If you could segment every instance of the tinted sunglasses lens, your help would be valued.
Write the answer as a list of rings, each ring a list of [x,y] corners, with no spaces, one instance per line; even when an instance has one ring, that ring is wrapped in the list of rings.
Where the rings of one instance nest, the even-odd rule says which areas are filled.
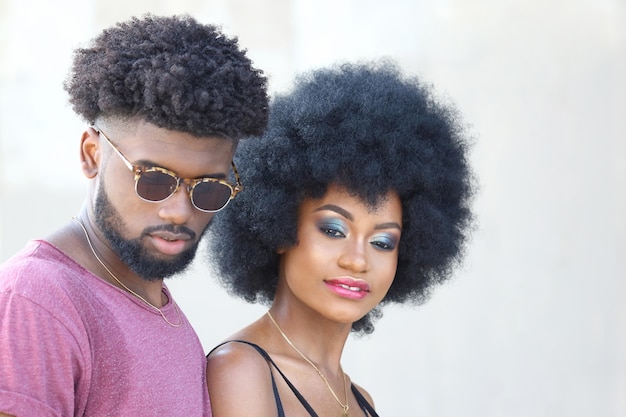
[[[232,192],[231,188],[226,185],[216,181],[204,181],[199,183],[193,188],[192,197],[193,202],[197,208],[207,211],[216,211],[222,209],[227,204],[231,197]]]
[[[143,171],[136,184],[136,191],[138,195],[146,200],[153,201],[161,201],[169,197],[175,190],[178,184],[177,179],[165,173],[158,171]]]

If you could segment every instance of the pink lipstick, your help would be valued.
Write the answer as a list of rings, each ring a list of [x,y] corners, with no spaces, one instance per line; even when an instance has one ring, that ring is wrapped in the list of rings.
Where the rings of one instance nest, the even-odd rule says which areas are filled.
[[[369,284],[366,281],[349,277],[340,277],[333,279],[325,280],[324,283],[332,292],[341,297],[355,300],[359,300],[365,298],[369,294],[370,290]]]

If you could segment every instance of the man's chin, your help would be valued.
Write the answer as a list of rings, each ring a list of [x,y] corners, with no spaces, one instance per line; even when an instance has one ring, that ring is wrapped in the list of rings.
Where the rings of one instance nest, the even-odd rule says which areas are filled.
[[[133,271],[143,279],[147,281],[155,281],[172,277],[184,273],[188,268],[191,263],[191,260],[180,263],[171,264],[161,263],[151,263],[149,266],[133,267]]]

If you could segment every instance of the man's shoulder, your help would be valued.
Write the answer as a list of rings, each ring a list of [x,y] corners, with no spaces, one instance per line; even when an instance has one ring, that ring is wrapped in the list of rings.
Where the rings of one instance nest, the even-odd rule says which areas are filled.
[[[87,272],[69,257],[45,240],[34,240],[27,243],[25,247],[10,258],[0,266],[0,292],[11,292],[26,295],[34,295],[41,291],[46,292],[65,287],[78,276]]]

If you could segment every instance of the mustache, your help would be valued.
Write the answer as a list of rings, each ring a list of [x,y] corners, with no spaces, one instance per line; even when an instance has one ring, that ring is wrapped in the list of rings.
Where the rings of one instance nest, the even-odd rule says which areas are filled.
[[[148,227],[144,229],[142,233],[142,237],[146,236],[154,232],[160,231],[164,231],[177,234],[185,234],[189,236],[190,240],[196,240],[196,234],[193,230],[181,225],[177,225],[167,224],[165,225],[161,225]]]

